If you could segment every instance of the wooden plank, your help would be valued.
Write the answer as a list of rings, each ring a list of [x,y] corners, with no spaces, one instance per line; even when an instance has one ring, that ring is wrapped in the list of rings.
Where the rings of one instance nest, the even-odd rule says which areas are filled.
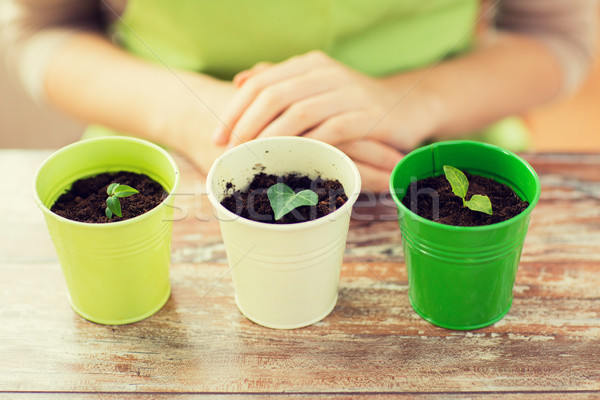
[[[537,393],[523,392],[495,393],[491,392],[481,393],[409,393],[373,394],[361,392],[349,393],[332,393],[328,394],[312,393],[292,393],[266,394],[254,393],[250,394],[240,393],[223,394],[173,393],[50,393],[0,393],[0,400],[76,400],[98,400],[136,400],[141,399],[164,400],[187,400],[199,398],[209,400],[227,400],[231,399],[240,400],[300,400],[304,399],[317,400],[353,400],[359,398],[373,400],[411,400],[415,399],[424,400],[503,400],[513,398],[521,400],[597,400],[600,393],[579,391],[581,392],[541,392]]]
[[[11,150],[0,150],[0,175],[2,179],[2,186],[0,200],[0,262],[13,262],[17,261],[32,262],[47,262],[57,259],[41,212],[34,201],[33,190],[33,180],[38,167],[52,152],[43,150],[33,151]]]
[[[292,331],[269,330],[249,322],[236,310],[228,267],[222,264],[175,264],[172,269],[173,295],[163,310],[150,319],[128,326],[114,327],[92,324],[75,315],[68,306],[66,291],[57,264],[4,265],[0,337],[0,390],[54,391],[265,392],[323,392],[334,391],[411,392],[600,390],[600,300],[580,289],[600,285],[600,278],[592,275],[590,264],[571,265],[569,274],[556,273],[554,284],[569,286],[573,289],[555,297],[553,291],[548,291],[532,270],[541,269],[539,264],[523,264],[521,270],[514,305],[507,317],[496,325],[475,332],[454,332],[432,326],[419,318],[409,307],[404,267],[395,263],[366,265],[350,263],[343,270],[339,302],[333,313],[322,322],[308,328]],[[528,295],[523,286],[531,287],[536,296]]]

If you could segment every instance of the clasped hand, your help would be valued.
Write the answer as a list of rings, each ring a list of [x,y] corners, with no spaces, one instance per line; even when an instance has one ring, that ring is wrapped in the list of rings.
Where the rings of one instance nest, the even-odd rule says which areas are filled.
[[[361,74],[332,59],[323,53],[315,51],[276,64],[260,63],[251,69],[239,73],[234,80],[237,91],[225,112],[222,120],[213,137],[214,142],[219,145],[232,147],[256,138],[299,135],[320,140],[335,146],[346,152],[356,163],[360,170],[364,188],[376,191],[384,191],[387,187],[390,172],[403,155],[402,150],[413,148],[422,138],[418,124],[410,114],[410,108],[404,107],[404,97],[409,94],[410,88],[404,93],[388,88],[382,81]]]

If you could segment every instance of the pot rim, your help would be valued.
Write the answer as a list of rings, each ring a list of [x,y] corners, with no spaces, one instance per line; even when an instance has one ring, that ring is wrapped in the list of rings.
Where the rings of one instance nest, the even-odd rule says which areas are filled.
[[[541,184],[538,176],[536,172],[526,160],[514,153],[501,147],[486,143],[466,140],[450,140],[438,142],[424,146],[414,150],[405,156],[394,168],[390,176],[389,187],[390,193],[397,207],[402,209],[404,213],[420,223],[436,228],[450,232],[462,231],[483,232],[499,229],[528,217],[538,202],[541,194]],[[457,226],[444,224],[426,219],[413,212],[403,204],[401,200],[398,196],[394,187],[392,178],[402,166],[406,159],[415,154],[427,151],[431,151],[435,147],[449,145],[459,145],[461,144],[467,144],[476,146],[503,153],[518,160],[534,178],[536,185],[535,193],[527,208],[517,215],[507,220],[492,224],[480,226]]]
[[[165,150],[161,147],[151,142],[137,138],[125,136],[110,136],[108,137],[100,137],[81,140],[70,144],[59,149],[46,158],[38,168],[33,179],[33,189],[35,201],[45,214],[55,218],[65,224],[71,224],[77,226],[94,227],[91,229],[113,229],[120,226],[125,226],[137,223],[140,218],[148,218],[152,215],[159,212],[162,207],[173,199],[176,190],[179,184],[180,176],[180,171],[172,156]],[[159,204],[151,210],[130,219],[108,223],[94,223],[75,221],[61,216],[51,211],[42,201],[39,196],[37,189],[37,183],[42,170],[50,162],[54,159],[59,157],[63,157],[65,153],[76,147],[91,145],[95,142],[101,141],[130,142],[136,142],[140,144],[154,149],[166,157],[174,171],[175,177],[172,189],[168,192],[168,196]]]
[[[257,143],[271,141],[293,142],[296,141],[308,141],[313,143],[313,145],[322,147],[327,149],[344,161],[351,168],[356,185],[356,190],[352,193],[346,193],[348,199],[345,204],[333,212],[323,216],[314,220],[290,224],[273,224],[250,220],[240,216],[230,211],[220,204],[212,188],[211,182],[215,173],[216,165],[224,159],[234,156],[236,152],[242,151],[243,146],[249,146],[247,142],[228,150],[215,160],[208,173],[206,181],[206,187],[209,200],[214,208],[219,210],[232,220],[241,224],[265,230],[278,231],[294,231],[313,228],[325,224],[331,220],[335,220],[344,213],[352,213],[352,208],[358,197],[361,191],[361,177],[357,167],[347,154],[335,147],[324,142],[315,139],[298,136],[280,136],[263,138],[253,140],[248,143]]]

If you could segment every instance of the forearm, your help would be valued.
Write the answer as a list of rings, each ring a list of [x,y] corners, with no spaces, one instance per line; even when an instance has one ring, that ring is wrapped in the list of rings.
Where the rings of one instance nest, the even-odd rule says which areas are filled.
[[[500,118],[510,115],[520,113],[531,107],[551,99],[559,90],[561,83],[561,73],[557,61],[541,43],[524,35],[501,34],[491,43],[483,44],[466,55],[439,63],[431,68],[391,77],[385,79],[385,84],[401,96],[406,93],[405,101],[424,105],[423,116],[429,119],[423,131],[417,133],[423,138],[467,133],[479,129]],[[403,100],[396,107],[402,107]]]
[[[77,34],[62,46],[50,65],[45,82],[45,89],[48,100],[60,109],[88,123],[97,123],[153,141],[164,144],[184,152],[194,151],[205,152],[211,147],[209,137],[218,120],[217,116],[225,106],[234,89],[229,84],[203,75],[170,69],[141,60],[116,47],[101,35],[81,32]]]

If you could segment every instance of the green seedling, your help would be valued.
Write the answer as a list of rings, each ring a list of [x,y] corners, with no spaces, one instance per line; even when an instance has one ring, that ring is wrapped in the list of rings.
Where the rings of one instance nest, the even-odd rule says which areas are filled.
[[[450,184],[455,195],[461,198],[463,202],[463,206],[468,208],[474,211],[481,212],[491,215],[493,214],[491,202],[488,196],[478,195],[473,195],[470,200],[465,200],[467,193],[469,184],[467,179],[463,172],[451,166],[445,165],[443,167],[446,178]]]
[[[302,206],[312,206],[318,204],[318,195],[313,191],[309,189],[303,190],[297,193],[287,185],[283,183],[278,183],[268,188],[267,193],[269,200],[275,216],[275,220],[281,219],[282,217],[296,208]]]
[[[110,219],[112,218],[113,214],[119,216],[117,217],[122,217],[121,205],[119,199],[120,198],[128,197],[137,193],[139,193],[139,191],[127,185],[122,185],[118,183],[111,183],[107,189],[107,193],[109,196],[106,201],[107,207],[105,210],[105,215]]]

